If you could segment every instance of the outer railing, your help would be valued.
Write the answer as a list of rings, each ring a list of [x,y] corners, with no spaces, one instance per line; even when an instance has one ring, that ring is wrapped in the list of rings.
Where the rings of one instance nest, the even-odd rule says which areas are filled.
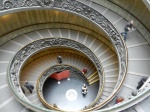
[[[119,90],[124,80],[126,72],[127,64],[127,50],[125,45],[120,35],[116,29],[110,21],[108,20],[101,14],[95,10],[88,6],[75,0],[46,0],[48,1],[42,0],[3,0],[1,3],[1,8],[0,13],[2,14],[11,13],[17,11],[25,10],[38,9],[49,9],[65,11],[79,15],[94,23],[104,30],[107,35],[109,36],[111,41],[116,49],[119,61],[119,76],[117,84],[113,92],[110,97],[103,102],[104,103],[97,102],[97,105],[92,108],[94,109],[98,108],[109,102]],[[19,60],[13,60],[15,63],[16,64],[12,66],[11,65],[9,74],[14,80],[13,84],[14,88],[18,86],[19,82],[18,81],[18,74],[20,69],[19,66],[21,66],[21,64],[17,62]],[[20,54],[23,56],[23,58],[27,55],[25,51],[21,52],[25,55]],[[34,46],[30,46],[31,48],[31,52],[34,48]],[[16,65],[18,68],[15,71],[14,68]],[[19,92],[20,91],[20,87],[17,91]],[[21,58],[19,62],[23,61]]]
[[[97,112],[108,112],[109,111],[114,112],[123,110],[128,108],[129,107],[130,107],[140,102],[150,95],[150,76],[144,83],[140,89],[136,91],[132,91],[135,92],[133,94],[135,95],[130,96],[129,99],[120,103],[116,104],[113,106],[109,108],[100,110]]]
[[[137,91],[137,95],[135,96],[129,97],[131,98],[127,100],[120,103],[116,104],[113,106],[112,107],[100,110],[97,110],[97,112],[118,112],[122,110],[124,110],[140,102],[150,95],[150,87],[147,87],[142,90],[140,91]]]

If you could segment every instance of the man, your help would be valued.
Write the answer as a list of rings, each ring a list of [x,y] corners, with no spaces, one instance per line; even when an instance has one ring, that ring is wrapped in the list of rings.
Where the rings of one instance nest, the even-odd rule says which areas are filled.
[[[27,81],[26,81],[24,86],[29,90],[32,95],[32,92],[34,88],[34,86]]]
[[[87,94],[87,86],[84,84],[82,87],[82,94],[85,95]]]
[[[133,27],[134,21],[132,20],[126,24],[124,28],[124,31],[126,32],[122,32],[121,35],[124,36],[124,40],[126,41],[127,35],[129,31],[133,29]]]
[[[59,64],[63,63],[62,62],[62,57],[59,55],[57,58]]]

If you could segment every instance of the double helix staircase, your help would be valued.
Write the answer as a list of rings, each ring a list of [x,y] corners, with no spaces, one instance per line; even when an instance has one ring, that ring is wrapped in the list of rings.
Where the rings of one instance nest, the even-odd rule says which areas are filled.
[[[104,89],[101,97],[100,102],[104,100],[109,97],[115,86],[118,78],[119,62],[116,53],[109,47],[104,43],[98,39],[78,30],[55,28],[39,30],[30,32],[19,36],[11,40],[0,46],[0,94],[2,95],[0,98],[0,112],[29,112],[30,110],[19,103],[11,93],[7,80],[7,69],[10,61],[17,52],[22,48],[28,44],[37,40],[47,38],[57,37],[70,39],[78,42],[84,45],[93,51],[100,61],[104,69],[105,79]],[[150,46],[144,38],[139,31],[135,29],[129,33],[127,38],[126,43],[128,50],[128,63],[127,74],[124,82],[122,86],[120,91],[116,94],[115,98],[102,108],[104,109],[115,106],[116,97],[123,96],[126,102],[131,95],[131,92],[136,89],[139,81],[144,77],[149,77],[150,69],[149,70],[150,62]],[[27,64],[22,70],[20,80],[20,84],[23,85],[26,80],[27,80],[36,86],[36,81],[41,73],[45,70],[51,66],[58,64],[56,59],[58,55],[62,55],[64,63],[69,65],[74,66],[80,70],[85,67],[88,68],[88,72],[86,75],[92,87],[98,81],[98,77],[100,78],[96,72],[96,70],[89,61],[89,60],[82,56],[69,52],[62,52],[58,51],[60,52],[51,53],[42,56]],[[100,13],[104,15],[108,20],[112,22],[119,32],[124,32],[124,27],[127,21],[119,15],[115,13],[107,8],[92,2],[86,0],[82,0],[83,3],[91,7],[96,10]],[[131,112],[148,112],[148,105],[149,97],[141,102],[137,102],[135,105],[131,105],[130,108],[124,111]],[[37,106],[44,107],[40,101],[37,95],[36,88],[31,95],[27,90],[25,95],[29,100],[32,103]]]

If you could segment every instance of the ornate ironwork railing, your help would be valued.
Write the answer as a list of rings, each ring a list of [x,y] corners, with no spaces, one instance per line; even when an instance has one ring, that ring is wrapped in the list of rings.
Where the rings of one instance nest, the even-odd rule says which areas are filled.
[[[40,99],[44,105],[51,109],[59,110],[58,109],[57,107],[56,109],[54,106],[46,102],[45,98],[44,100],[42,89],[43,90],[44,83],[47,79],[48,77],[54,73],[63,71],[68,70],[69,70],[71,75],[70,77],[73,77],[73,75],[79,77],[80,77],[81,80],[88,85],[88,81],[86,77],[84,76],[86,75],[83,75],[82,71],[81,71],[74,67],[69,65],[65,65],[61,64],[62,65],[55,65],[49,68],[42,73],[39,77],[36,86],[37,84],[37,91]]]
[[[100,78],[99,85],[99,91],[97,96],[95,100],[95,102],[97,102],[96,100],[98,100],[102,92],[103,87],[104,83],[104,78],[103,67],[102,67],[100,62],[93,52],[85,46],[75,41],[69,39],[59,38],[48,38],[44,39],[38,40],[29,44],[24,47],[15,55],[10,64],[8,74],[9,74],[8,79],[9,77],[10,84],[12,88],[12,89],[18,96],[19,97],[23,96],[23,94],[21,90],[19,82],[20,72],[22,68],[23,65],[28,58],[34,54],[46,48],[53,47],[65,47],[77,50],[77,51],[81,52],[88,57],[95,66],[98,72]],[[26,97],[22,97],[23,100]]]
[[[125,45],[120,35],[116,29],[111,22],[107,20],[104,16],[95,10],[88,6],[76,0],[3,0],[1,3],[0,8],[1,14],[5,12],[11,13],[18,10],[18,11],[22,9],[25,10],[34,8],[33,9],[39,8],[38,9],[42,8],[49,9],[53,9],[58,10],[65,11],[79,15],[85,18],[99,26],[100,28],[104,30],[107,35],[109,36],[111,41],[116,49],[119,61],[119,76],[118,81],[114,90],[111,96],[102,104],[99,103],[99,101],[95,107],[96,108],[98,108],[105,104],[111,99],[112,99],[115,94],[116,93],[117,93],[121,86],[124,80],[126,72],[127,66],[127,50]],[[26,57],[33,51],[33,52],[38,49],[40,49],[40,46],[48,45],[52,42],[45,42],[39,43],[41,42],[37,41],[30,45],[25,49],[22,49],[20,53],[19,51],[12,62],[13,62],[10,66],[10,70],[9,74],[12,78],[14,80],[12,84],[16,91],[20,92],[20,88],[18,88],[19,82],[18,83],[18,78],[20,67],[23,64],[19,62],[23,62]],[[101,66],[96,66],[97,70],[101,69]],[[97,61],[97,59],[95,58],[96,60],[93,60],[93,62]],[[99,73],[102,71],[98,71]],[[100,81],[100,83],[102,82],[104,81]],[[57,43],[58,42],[54,43],[57,44]],[[17,55],[20,54],[20,56]],[[85,54],[88,55],[90,54]],[[101,83],[100,86],[102,85]]]

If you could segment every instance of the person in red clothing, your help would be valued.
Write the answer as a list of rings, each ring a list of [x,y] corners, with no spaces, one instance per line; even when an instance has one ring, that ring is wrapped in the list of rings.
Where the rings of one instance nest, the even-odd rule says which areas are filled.
[[[118,97],[116,100],[116,104],[121,102],[125,100],[124,99],[123,97]]]
[[[82,71],[83,74],[87,73],[87,68],[83,68]]]

